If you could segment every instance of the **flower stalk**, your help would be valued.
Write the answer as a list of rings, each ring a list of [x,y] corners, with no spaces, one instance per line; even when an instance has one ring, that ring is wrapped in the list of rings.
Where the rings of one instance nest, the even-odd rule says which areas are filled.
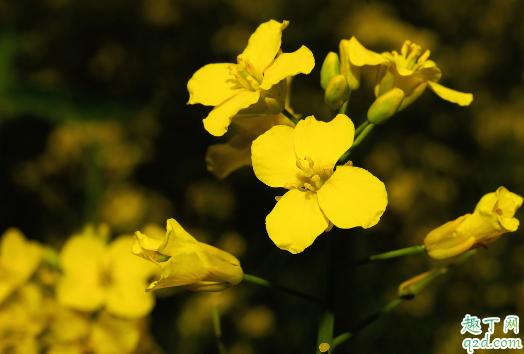
[[[426,251],[425,245],[420,245],[418,246],[408,247],[383,253],[370,256],[366,257],[350,262],[346,263],[345,266],[355,267],[358,266],[380,260],[385,260],[404,256],[421,253]]]
[[[249,274],[244,274],[243,280],[252,283],[269,288],[277,290],[300,298],[315,304],[320,305],[321,301],[319,297],[307,294],[296,290],[281,286],[276,285],[269,281]]]

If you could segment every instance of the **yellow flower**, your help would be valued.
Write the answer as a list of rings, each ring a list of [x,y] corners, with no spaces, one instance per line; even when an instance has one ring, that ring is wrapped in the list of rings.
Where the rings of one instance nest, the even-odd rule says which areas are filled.
[[[33,275],[40,263],[43,251],[41,245],[34,241],[28,241],[19,229],[13,228],[8,228],[2,235],[0,241],[0,304],[12,293],[19,287],[25,283]]]
[[[481,198],[473,213],[464,215],[453,221],[447,223],[430,232],[425,238],[424,243],[429,254],[432,258],[439,259],[443,259],[455,256],[464,252],[477,245],[485,247],[489,244],[497,240],[503,233],[516,231],[519,225],[519,220],[514,217],[515,212],[523,204],[523,198],[516,194],[509,192],[505,187],[499,187],[496,192],[487,194]]]
[[[266,226],[269,236],[278,247],[293,253],[300,253],[307,247],[325,230],[332,224],[341,228],[350,228],[358,226],[368,228],[377,224],[387,205],[387,194],[383,183],[365,169],[349,166],[340,166],[334,171],[335,164],[341,155],[352,146],[354,135],[354,125],[346,115],[339,114],[329,123],[319,122],[312,116],[300,121],[294,129],[284,125],[275,126],[255,140],[252,147],[252,158],[255,175],[264,183],[272,187],[283,187],[291,190],[281,197],[273,210],[266,218]]]
[[[63,276],[58,283],[56,289],[57,299],[60,304],[78,310],[91,312],[100,309],[103,305],[109,313],[122,317],[135,318],[146,316],[152,309],[155,301],[153,296],[143,291],[150,277],[154,276],[159,272],[155,267],[135,257],[129,252],[134,241],[132,236],[120,236],[107,245],[103,236],[94,232],[93,228],[86,227],[85,231],[81,234],[72,236],[65,244],[60,255],[60,262],[63,272]]]
[[[248,44],[243,53],[237,57],[237,64],[227,63],[209,64],[198,70],[188,82],[188,90],[190,94],[189,104],[201,104],[215,107],[204,121],[204,128],[213,135],[221,136],[228,130],[232,117],[238,113],[255,114],[278,114],[283,110],[284,106],[286,78],[301,73],[309,74],[314,66],[314,57],[310,50],[304,46],[292,53],[281,53],[280,49],[282,32],[288,25],[288,20],[282,23],[272,20],[260,25],[250,38]]]
[[[157,233],[152,233],[148,236],[139,231],[135,232],[135,242],[132,249],[132,253],[156,264],[162,268],[160,279],[151,283],[146,291],[156,290],[167,287],[182,286],[193,291],[222,291],[241,282],[243,278],[243,273],[238,259],[228,253],[209,245],[199,242],[183,229],[181,225],[174,219],[168,219],[167,224],[167,231],[165,236]]]
[[[251,147],[252,141],[275,125],[287,125],[291,127],[296,125],[281,113],[276,115],[242,114],[238,114],[232,118],[232,123],[239,127],[239,133],[233,137],[225,144],[215,144],[210,146],[207,151],[205,159],[208,171],[212,172],[217,178],[222,179],[226,178],[230,173],[241,167],[251,165]],[[300,115],[295,114],[290,106],[290,88],[293,77],[286,77],[285,108],[298,119]]]
[[[394,88],[398,88],[404,91],[405,98],[399,110],[400,111],[416,100],[423,92],[427,86],[443,99],[463,106],[467,106],[473,101],[473,94],[459,92],[445,87],[437,83],[441,77],[441,72],[434,61],[428,60],[431,51],[427,50],[422,54],[421,47],[407,40],[403,44],[400,55],[395,51],[379,54],[367,49],[353,36],[349,42],[349,60],[355,66],[359,67],[365,65],[380,65],[378,77],[378,81],[375,87],[375,96],[378,97]]]

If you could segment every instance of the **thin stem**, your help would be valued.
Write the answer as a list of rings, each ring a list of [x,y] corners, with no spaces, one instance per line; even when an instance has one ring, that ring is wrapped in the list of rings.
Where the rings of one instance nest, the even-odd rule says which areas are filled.
[[[283,292],[290,294],[308,301],[319,305],[321,304],[321,300],[319,297],[303,293],[299,291],[285,287],[274,284],[267,280],[248,274],[244,274],[243,280],[249,282],[262,286],[274,289]]]
[[[404,290],[401,297],[400,296],[389,303],[376,313],[370,316],[355,326],[353,330],[344,333],[338,336],[333,339],[332,348],[334,348],[352,337],[361,330],[373,322],[390,312],[405,301],[413,299],[416,295],[424,289],[436,279],[447,272],[450,269],[466,261],[474,255],[476,251],[474,250],[470,250],[462,255],[454,262],[445,266],[431,270],[425,277],[418,276],[407,281],[409,282],[414,279],[417,279],[415,283],[411,284],[408,290]],[[399,289],[399,293],[403,290]]]
[[[353,144],[349,150],[348,150],[340,157],[339,162],[344,162],[350,154],[365,138],[369,133],[374,126],[374,125],[370,123],[367,120],[363,123],[356,129],[355,134],[356,138],[353,143]]]
[[[347,101],[346,101],[340,109],[339,112],[339,114],[346,114],[346,112],[349,100]]]
[[[415,246],[396,250],[374,255],[363,258],[344,264],[343,266],[347,266],[354,267],[365,264],[375,261],[381,260],[385,260],[393,258],[425,252],[426,250],[424,245],[418,245],[420,246]]]
[[[400,297],[395,299],[389,303],[380,310],[367,318],[355,326],[355,327],[352,331],[346,332],[338,336],[333,339],[332,348],[333,350],[337,346],[341,344],[352,337],[358,332],[367,326],[390,312],[405,301],[409,299],[408,297]]]
[[[226,351],[224,345],[222,341],[221,329],[220,318],[219,307],[215,304],[212,309],[213,319],[213,324],[214,332],[218,348],[220,354],[226,354]]]
[[[283,112],[282,110],[282,114],[283,114],[293,122],[293,123],[298,124],[299,120],[300,119],[295,118],[291,113],[284,108]]]

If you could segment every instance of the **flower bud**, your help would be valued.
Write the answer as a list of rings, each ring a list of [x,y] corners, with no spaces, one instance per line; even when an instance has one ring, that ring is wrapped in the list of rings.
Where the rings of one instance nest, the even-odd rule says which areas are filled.
[[[329,52],[325,59],[321,69],[321,86],[325,91],[331,79],[336,75],[340,75],[340,63],[339,58],[337,54],[333,52]]]
[[[350,94],[350,90],[346,79],[344,75],[335,75],[331,80],[328,85],[325,92],[325,102],[330,109],[333,110],[339,109],[349,98]]]
[[[349,87],[351,90],[355,90],[359,88],[360,82],[360,66],[353,65],[350,61],[349,56],[349,45],[350,41],[345,39],[340,42],[339,46],[340,60],[340,73],[346,76]]]
[[[241,282],[243,278],[243,272],[238,259],[228,253],[209,245],[198,242],[173,219],[169,219],[167,223],[167,232],[162,242],[158,237],[149,237],[138,231],[135,234],[135,243],[132,249],[132,253],[152,262],[160,266],[162,270],[160,279],[150,284],[146,291],[155,290],[162,288],[174,286],[183,286],[192,291],[208,291],[213,292],[225,290]]]
[[[264,99],[269,111],[271,115],[277,115],[281,113],[284,109],[285,104],[284,100],[278,100],[274,98],[270,97],[265,97]]]
[[[446,273],[448,268],[438,268],[418,275],[404,282],[400,285],[398,289],[398,293],[399,297],[414,296],[422,290],[437,277]]]
[[[400,89],[396,88],[378,97],[371,106],[368,111],[367,116],[368,121],[373,124],[378,125],[385,123],[389,118],[395,114],[401,105],[405,96],[404,92]]]
[[[483,196],[477,205],[473,214],[467,214],[453,221],[447,223],[430,232],[425,238],[424,243],[428,252],[429,256],[435,259],[444,259],[458,255],[466,251],[475,246],[480,246],[487,247],[488,244],[497,240],[503,233],[516,231],[519,225],[519,220],[513,217],[516,211],[523,204],[523,197],[510,192],[505,187],[500,187],[496,192],[487,194]]]

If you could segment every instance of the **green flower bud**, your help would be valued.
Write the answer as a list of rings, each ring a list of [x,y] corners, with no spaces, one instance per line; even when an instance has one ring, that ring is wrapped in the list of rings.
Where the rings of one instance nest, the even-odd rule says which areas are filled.
[[[341,74],[346,76],[350,90],[355,90],[359,88],[360,84],[360,66],[356,66],[351,63],[349,57],[349,40],[344,39],[340,42],[339,46],[340,60],[340,70]]]
[[[350,90],[345,75],[335,75],[330,81],[325,91],[325,102],[330,109],[333,110],[339,109],[349,98],[350,94]]]
[[[337,54],[333,52],[329,52],[325,59],[321,69],[321,86],[325,91],[331,79],[336,75],[340,75],[340,63],[339,58]]]
[[[371,106],[368,111],[367,116],[368,121],[373,124],[378,125],[385,123],[387,120],[397,112],[401,105],[405,96],[405,94],[401,89],[395,88],[378,97]]]

